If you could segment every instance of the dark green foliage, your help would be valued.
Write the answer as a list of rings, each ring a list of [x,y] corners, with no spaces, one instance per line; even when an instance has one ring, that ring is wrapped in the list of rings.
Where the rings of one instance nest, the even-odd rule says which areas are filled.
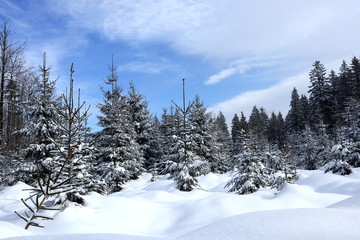
[[[236,176],[227,183],[225,187],[231,187],[229,192],[235,192],[238,194],[249,194],[257,191],[259,188],[268,186],[269,177],[268,172],[261,162],[259,154],[256,150],[249,147],[249,140],[244,137],[244,142],[243,147],[244,151],[238,155],[237,160],[238,163]]]
[[[137,109],[141,106],[138,104],[141,100],[140,96],[136,93],[134,87],[131,94],[133,94],[130,98],[122,94],[123,89],[118,86],[118,78],[116,72],[116,68],[113,64],[109,66],[110,73],[106,82],[111,89],[107,90],[102,89],[104,94],[104,102],[98,106],[102,115],[98,116],[99,124],[102,128],[98,142],[99,156],[97,163],[97,171],[101,179],[105,180],[107,187],[107,192],[113,192],[121,190],[124,183],[132,179],[137,179],[143,170],[143,156],[138,141],[142,140],[137,136],[137,131],[141,132],[144,126],[141,126],[142,122],[139,122],[141,117],[134,119],[134,117],[146,110],[143,108]]]

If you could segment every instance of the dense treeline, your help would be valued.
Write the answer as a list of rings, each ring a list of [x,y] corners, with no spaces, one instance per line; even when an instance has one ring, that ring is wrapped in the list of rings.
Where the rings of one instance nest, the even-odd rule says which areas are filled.
[[[38,72],[28,67],[22,53],[25,45],[14,42],[8,23],[4,22],[0,31],[1,96],[0,107],[0,184],[12,184],[22,180],[33,187],[33,193],[29,199],[23,201],[33,215],[16,213],[27,222],[27,227],[40,225],[34,220],[42,218],[37,212],[48,209],[43,204],[50,198],[56,199],[52,202],[58,204],[66,200],[82,202],[81,195],[93,190],[103,194],[119,191],[126,182],[137,178],[142,172],[151,172],[155,182],[158,175],[167,175],[175,181],[179,190],[189,191],[199,186],[196,177],[212,172],[216,174],[234,170],[237,174],[227,185],[231,190],[241,194],[251,193],[262,187],[270,186],[280,188],[284,182],[292,182],[297,178],[297,168],[312,170],[322,168],[326,171],[343,174],[351,174],[351,166],[356,167],[360,165],[359,111],[360,107],[360,60],[354,56],[349,64],[343,61],[338,73],[332,70],[327,76],[325,66],[316,60],[309,75],[310,83],[308,94],[299,95],[295,87],[291,94],[290,109],[285,118],[280,112],[268,114],[264,108],[254,106],[248,121],[242,112],[233,116],[230,132],[222,111],[215,116],[208,112],[198,95],[186,105],[185,96],[183,104],[172,103],[170,107],[164,109],[160,120],[149,113],[146,98],[130,82],[128,93],[122,88],[113,61],[109,66],[109,73],[103,85],[103,102],[98,104],[99,111],[98,124],[103,130],[92,133],[87,125],[88,109],[80,99],[80,91],[74,93],[72,76],[73,65],[70,70],[69,91],[60,96],[55,95],[56,80],[50,78],[51,69],[46,64],[46,54]]]

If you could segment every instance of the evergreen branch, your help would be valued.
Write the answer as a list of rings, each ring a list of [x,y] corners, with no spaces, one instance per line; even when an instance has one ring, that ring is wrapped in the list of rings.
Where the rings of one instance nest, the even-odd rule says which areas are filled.
[[[16,211],[14,211],[15,214],[26,222],[30,221]]]
[[[40,215],[36,215],[35,218],[36,219],[49,220],[53,220],[53,218],[45,216]]]
[[[31,226],[42,228],[44,228],[44,226],[42,226],[38,223],[30,221],[30,223],[29,221],[25,228],[26,229],[27,229]]]
[[[35,213],[35,211],[25,202],[23,198],[21,198],[21,200],[26,207],[33,213]]]

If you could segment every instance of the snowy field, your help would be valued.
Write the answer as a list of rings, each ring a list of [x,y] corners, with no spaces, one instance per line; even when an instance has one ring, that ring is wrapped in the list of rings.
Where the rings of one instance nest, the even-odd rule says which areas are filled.
[[[79,206],[72,204],[54,216],[55,220],[43,222],[46,228],[42,229],[32,227],[27,231],[23,229],[25,223],[14,214],[14,209],[23,213],[25,209],[19,198],[28,196],[28,192],[21,191],[28,186],[22,183],[2,189],[0,193],[0,239],[35,240],[121,240],[178,239],[182,240],[243,239],[249,240],[260,239],[360,239],[360,169],[355,169],[351,175],[344,176],[325,174],[321,171],[301,171],[299,180],[294,184],[288,184],[279,192],[273,189],[265,189],[250,195],[239,195],[227,193],[223,186],[232,178],[231,174],[211,174],[198,178],[202,187],[189,193],[176,190],[174,182],[167,180],[165,176],[155,182],[150,182],[151,174],[142,174],[139,180],[129,182],[123,191],[108,196],[104,196],[94,193],[85,196],[86,206]]]

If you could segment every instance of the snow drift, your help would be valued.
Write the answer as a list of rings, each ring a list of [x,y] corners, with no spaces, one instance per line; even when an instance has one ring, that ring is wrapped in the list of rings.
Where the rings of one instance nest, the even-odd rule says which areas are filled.
[[[209,174],[198,178],[201,188],[188,192],[181,192],[175,189],[175,183],[164,176],[156,182],[150,182],[151,174],[142,174],[139,180],[129,182],[123,191],[106,196],[95,193],[91,193],[85,196],[86,206],[72,204],[54,216],[56,220],[45,222],[45,229],[31,228],[28,232],[23,229],[24,224],[12,211],[17,210],[25,210],[19,198],[26,197],[27,193],[21,190],[27,186],[21,182],[11,187],[6,187],[0,194],[0,238],[17,240],[42,239],[59,240],[66,239],[89,240],[106,239],[110,240],[125,239],[181,239],[185,240],[192,239],[248,239],[359,239],[360,232],[360,169],[356,169],[350,176],[341,176],[319,171],[301,171],[299,180],[294,184],[286,184],[280,193],[273,189],[262,189],[254,194],[242,195],[227,193],[228,189],[224,189],[225,184],[232,178],[231,174]]]

